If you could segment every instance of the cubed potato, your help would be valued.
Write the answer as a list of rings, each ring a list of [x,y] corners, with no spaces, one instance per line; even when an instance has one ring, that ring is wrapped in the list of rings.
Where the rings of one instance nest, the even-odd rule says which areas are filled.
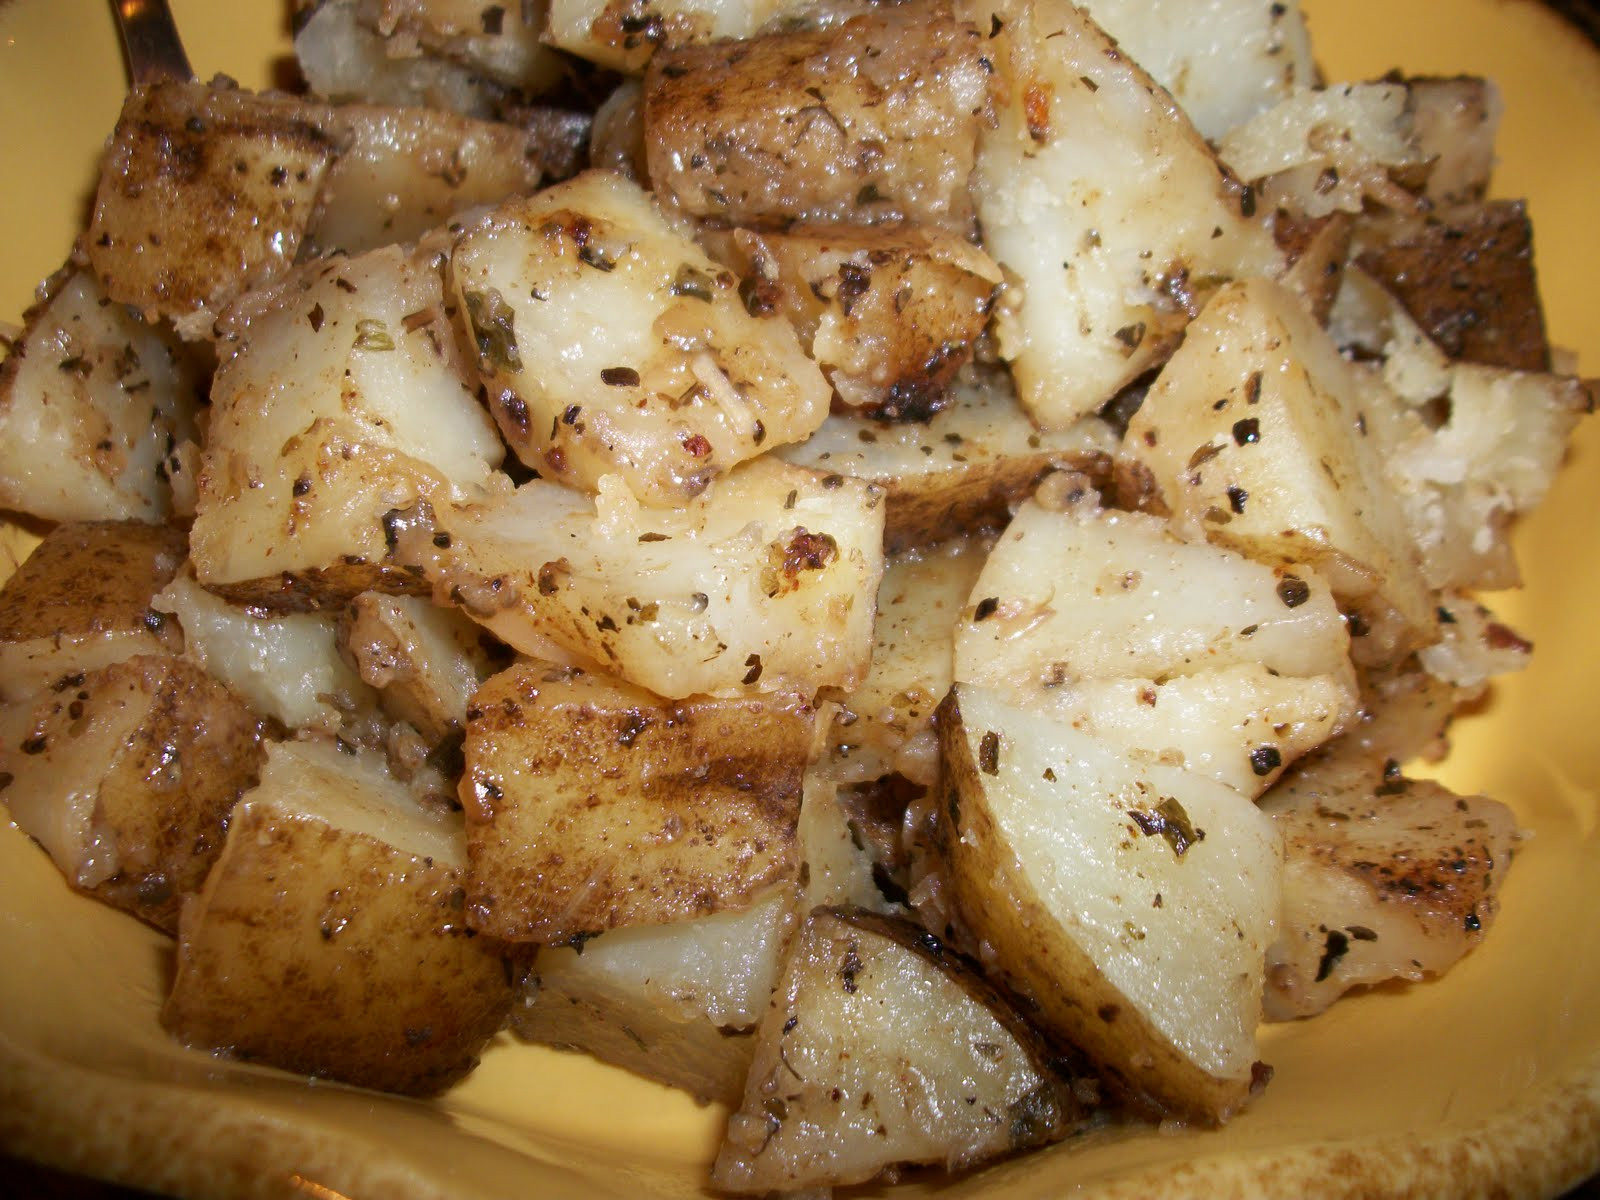
[[[766,1008],[795,919],[793,890],[785,885],[747,907],[670,924],[619,928],[585,942],[580,949],[550,946],[540,950],[536,971],[512,1016],[512,1031],[526,1040],[577,1050],[692,1093],[697,1099],[737,1105],[753,1057],[754,1041],[749,1032]]]
[[[779,692],[756,698],[663,700],[619,680],[528,661],[493,677],[479,690],[469,711],[462,790],[470,865],[466,913],[475,928],[506,940],[558,943],[624,926],[661,924],[747,906],[761,893],[794,875],[802,777],[812,742],[815,713],[803,697]]]
[[[1327,577],[1340,604],[1358,613],[1365,633],[1352,649],[1359,661],[1394,661],[1436,637],[1432,599],[1399,500],[1386,476],[1377,438],[1364,434],[1369,385],[1359,368],[1341,358],[1334,343],[1287,290],[1264,279],[1224,287],[1195,322],[1129,424],[1124,450],[1149,472],[1183,537],[1209,540],[1267,562],[1309,564]]]
[[[1418,652],[1418,661],[1423,670],[1457,689],[1464,698],[1480,695],[1492,677],[1526,668],[1533,648],[1532,644],[1496,618],[1487,607],[1460,593],[1445,592],[1440,595],[1440,640]]]
[[[235,800],[255,783],[263,756],[258,718],[237,697],[193,663],[179,657],[139,655],[115,664],[78,672],[52,688],[0,712],[0,798],[13,820],[49,852],[72,887],[175,934],[182,897],[199,889],[221,848]]]
[[[343,657],[368,685],[378,690],[380,704],[391,718],[409,723],[431,747],[460,737],[466,725],[469,702],[481,683],[493,673],[493,662],[483,643],[483,630],[458,611],[436,607],[415,597],[362,593],[338,616],[337,639]]]
[[[595,665],[668,698],[710,694],[733,695],[792,688],[811,694],[823,686],[852,688],[868,670],[876,592],[882,569],[882,507],[879,494],[865,483],[758,458],[676,511],[642,508],[620,480],[603,480],[597,501],[547,481],[531,481],[500,502],[461,508],[411,525],[396,543],[399,560],[420,565],[438,603],[456,603],[513,647],[536,658],[567,655]]]
[[[289,728],[338,733],[349,719],[377,708],[377,695],[339,656],[335,613],[306,613],[262,617],[254,610],[232,605],[199,586],[186,568],[149,602],[156,613],[173,615],[182,633],[185,652],[215,677],[249,702],[253,709]]]
[[[1274,237],[1289,263],[1281,281],[1296,294],[1318,323],[1326,325],[1341,287],[1353,240],[1354,222],[1349,214],[1336,212],[1320,218],[1297,218],[1279,211],[1273,221]]]
[[[195,373],[169,338],[120,305],[109,303],[92,274],[74,271],[51,280],[45,300],[29,312],[24,329],[0,367],[0,506],[55,521],[136,519],[155,522],[169,518],[174,507],[167,476],[175,469],[171,454],[177,442],[195,437],[194,416],[198,386]]]
[[[1120,752],[1065,724],[1016,707],[989,690],[958,684],[940,710],[939,729],[947,779],[938,813],[941,850],[955,907],[978,947],[986,973],[1031,1002],[1034,1022],[1087,1052],[1119,1086],[1194,1121],[1222,1121],[1244,1103],[1259,1075],[1255,1032],[1261,1011],[1264,963],[1278,911],[1281,850],[1276,830],[1248,798],[1221,784],[1179,768],[1131,762]]]
[[[640,72],[658,48],[725,39],[749,38],[770,22],[799,16],[811,6],[808,0],[551,0],[545,37],[557,47],[608,68],[627,73]]]
[[[187,552],[181,529],[135,522],[64,523],[49,533],[0,589],[0,701],[20,701],[69,675],[101,667],[136,655],[176,653],[184,647],[180,630],[152,606],[152,598],[172,580]]]
[[[794,324],[809,355],[819,364],[842,404],[884,421],[924,421],[947,404],[956,371],[973,357],[973,344],[987,324],[1000,272],[989,257],[962,237],[923,227],[795,227],[777,234],[738,229],[720,241],[728,260],[746,280],[747,305],[757,310],[776,308]]]
[[[338,150],[319,191],[316,210],[306,231],[301,259],[340,250],[353,254],[392,243],[410,242],[459,213],[531,191],[570,171],[573,149],[566,139],[548,139],[541,130],[476,119],[435,108],[352,104],[316,110],[317,123],[334,141]]]
[[[163,81],[134,88],[127,98],[102,167],[93,216],[85,239],[89,261],[111,298],[175,322],[187,338],[205,336],[212,320],[237,293],[281,275],[295,259],[324,175],[334,155],[332,140],[307,117],[299,100],[254,94],[229,84]]]
[[[1360,250],[1355,261],[1392,292],[1426,334],[1452,359],[1524,371],[1542,372],[1550,369],[1549,349],[1534,269],[1531,224],[1521,201],[1500,201],[1454,210],[1392,232],[1383,243]]]
[[[829,386],[784,319],[747,313],[735,276],[668,222],[645,191],[617,174],[595,171],[498,208],[457,242],[449,267],[452,292],[477,350],[478,369],[500,428],[519,457],[546,478],[594,492],[605,475],[618,475],[647,504],[670,507],[700,493],[711,480],[772,446],[804,439],[828,414]]]
[[[1315,1015],[1352,988],[1440,975],[1482,940],[1498,909],[1498,892],[1510,865],[1517,834],[1515,817],[1505,806],[1481,796],[1462,797],[1434,782],[1404,778],[1395,763],[1337,743],[1292,770],[1264,799],[1261,807],[1282,834],[1285,847],[1282,906],[1276,938],[1267,954],[1265,1014],[1272,1021]]]
[[[1437,207],[1478,203],[1485,198],[1495,160],[1495,141],[1504,107],[1495,84],[1476,76],[1406,78],[1413,133],[1420,149],[1430,164],[1424,195]]]
[[[844,706],[828,730],[831,760],[841,777],[852,781],[872,780],[893,772],[926,786],[937,779],[938,759],[932,715],[953,681],[955,631],[987,555],[987,544],[980,539],[956,539],[929,550],[904,553],[888,561],[879,590],[871,667],[862,683],[844,699]]]
[[[1023,404],[1040,425],[1057,430],[1094,411],[1172,352],[1184,327],[1219,282],[1238,276],[1282,273],[1282,256],[1250,193],[1231,177],[1170,97],[1082,11],[1065,0],[971,0],[962,10],[982,28],[996,31],[983,45],[1002,90],[994,127],[982,129],[973,184],[985,247],[1012,278],[995,311],[1001,354],[1011,363]]]
[[[976,28],[954,17],[948,5],[920,0],[903,5],[878,7],[830,29],[769,34],[739,42],[664,48],[651,59],[645,78],[645,116],[648,169],[653,190],[691,214],[741,225],[780,225],[797,220],[868,224],[908,219],[966,236],[972,232],[973,210],[968,188],[979,128],[989,107],[988,49]]]
[[[437,262],[391,247],[309,264],[229,317],[229,356],[217,373],[191,550],[199,581],[230,599],[280,611],[339,606],[363,590],[421,591],[421,582],[388,559],[398,513],[424,498],[439,505],[481,493],[504,452],[492,422],[470,391],[447,316]]]
[[[818,909],[805,922],[758,1035],[756,1060],[711,1174],[717,1188],[748,1194],[866,1182],[901,1164],[935,1163],[956,1171],[1017,1150],[1055,1141],[1082,1127],[1089,1111],[1053,1067],[1047,1050],[1010,1007],[965,963],[911,923],[848,909]]]
[[[507,1017],[516,975],[501,944],[469,932],[464,918],[464,854],[460,818],[423,810],[385,772],[379,757],[327,741],[272,744],[260,785],[240,801],[230,822],[226,844],[202,891],[186,903],[181,920],[176,974],[161,1016],[163,1026],[190,1045],[381,1090],[421,1094],[435,1093],[470,1071],[480,1049]]]
[[[1211,0],[1199,5],[1190,0],[1091,0],[1084,7],[1130,57],[1167,89],[1202,135],[1214,141],[1240,123],[1317,79],[1305,20],[1298,3],[1273,0]]]
[[[559,81],[564,75],[560,57],[540,40],[545,28],[547,4],[487,4],[482,0],[384,0],[361,13],[369,13],[376,31],[394,43],[396,56],[402,56],[407,48],[421,47],[426,52],[459,62],[502,85],[534,95]]]
[[[1038,430],[1019,405],[1012,384],[1003,373],[969,368],[956,378],[948,405],[925,423],[892,423],[850,415],[831,415],[808,441],[776,452],[785,462],[867,481],[883,490],[886,510],[884,538],[886,552],[895,553],[930,546],[940,541],[1003,526],[1015,504],[1030,494],[1041,478],[1053,470],[1080,472],[1097,482],[1108,481],[1117,436],[1103,419],[1090,416],[1056,432]]]

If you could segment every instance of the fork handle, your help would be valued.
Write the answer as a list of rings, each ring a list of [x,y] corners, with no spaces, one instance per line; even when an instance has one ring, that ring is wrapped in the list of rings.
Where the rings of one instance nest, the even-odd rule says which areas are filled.
[[[167,80],[190,80],[194,77],[167,0],[111,0],[127,60],[131,83],[136,86]]]

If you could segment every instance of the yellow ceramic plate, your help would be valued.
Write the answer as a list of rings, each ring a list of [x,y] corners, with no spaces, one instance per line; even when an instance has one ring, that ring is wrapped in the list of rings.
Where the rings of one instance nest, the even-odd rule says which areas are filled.
[[[1499,687],[1486,711],[1459,724],[1447,782],[1508,800],[1532,833],[1505,888],[1503,913],[1486,944],[1440,983],[1355,997],[1312,1022],[1266,1030],[1264,1054],[1278,1072],[1263,1098],[1222,1132],[1153,1134],[1073,1153],[1064,1148],[1019,1159],[940,1188],[915,1184],[896,1194],[1018,1199],[1035,1197],[1552,1194],[1600,1166],[1600,799],[1600,740],[1590,726],[1600,701],[1600,552],[1600,421],[1590,423],[1545,509],[1519,532],[1528,590],[1496,605],[1538,643],[1531,670]],[[169,966],[163,940],[123,916],[71,895],[43,854],[9,826],[0,837],[0,1146],[60,1166],[188,1196],[553,1197],[699,1196],[722,1113],[580,1057],[496,1043],[470,1080],[434,1104],[402,1101],[214,1060],[173,1046],[155,1021]],[[1600,174],[1600,56],[1532,0],[1307,0],[1320,57],[1331,79],[1370,77],[1394,65],[1422,74],[1479,73],[1498,79],[1507,101],[1498,192],[1530,198],[1552,337],[1579,352],[1584,372],[1600,375],[1600,244],[1593,221]],[[104,0],[0,0],[0,319],[16,319],[36,281],[59,264],[79,224],[96,151],[118,110],[123,76]],[[262,86],[288,46],[276,0],[224,4],[176,2],[196,70]]]

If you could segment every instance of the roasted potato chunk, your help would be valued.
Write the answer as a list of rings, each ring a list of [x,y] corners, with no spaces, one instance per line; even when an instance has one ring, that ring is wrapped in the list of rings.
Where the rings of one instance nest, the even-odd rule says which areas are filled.
[[[729,695],[794,688],[810,695],[823,686],[852,687],[868,668],[875,594],[881,574],[882,508],[878,492],[862,482],[795,468],[764,458],[747,464],[677,511],[642,508],[619,479],[603,480],[597,501],[546,481],[532,481],[496,503],[465,507],[415,523],[396,543],[400,560],[420,565],[439,603],[456,603],[510,645],[536,658],[568,657],[600,666],[662,696]]]
[[[504,453],[491,421],[469,390],[445,311],[442,279],[432,258],[391,247],[313,263],[229,316],[230,355],[217,374],[191,549],[199,582],[232,600],[284,611],[339,606],[363,590],[421,591],[421,582],[388,560],[396,514],[424,498],[438,505],[480,494]]]
[[[723,241],[730,261],[746,279],[747,305],[759,312],[776,306],[795,326],[808,353],[819,364],[842,404],[884,421],[925,421],[948,402],[950,386],[958,369],[972,357],[974,341],[986,327],[1000,272],[987,255],[956,235],[915,226],[867,228],[793,227],[779,234],[739,230]]]
[[[894,423],[841,414],[830,416],[808,441],[776,451],[778,457],[797,465],[868,481],[882,490],[885,498],[885,551],[894,554],[1004,525],[1014,507],[1052,470],[1079,472],[1098,482],[1109,481],[1116,437],[1108,423],[1089,416],[1061,431],[1039,431],[1021,408],[1009,379],[994,371],[970,368],[955,379],[949,403],[925,423]]]
[[[1481,941],[1498,910],[1498,893],[1510,864],[1517,835],[1515,817],[1505,806],[1481,796],[1461,797],[1435,782],[1406,779],[1393,761],[1363,756],[1359,748],[1336,743],[1296,767],[1263,800],[1261,807],[1280,831],[1285,847],[1282,908],[1276,938],[1267,954],[1265,1016],[1272,1021],[1315,1015],[1353,988],[1399,979],[1414,981],[1441,974]]]
[[[0,701],[21,701],[68,675],[94,669],[137,655],[175,653],[183,648],[182,632],[152,605],[152,598],[172,580],[185,556],[185,537],[180,529],[137,522],[63,523],[46,536],[0,589]]]
[[[937,1163],[956,1171],[1019,1149],[1058,1140],[1082,1126],[1088,1113],[1033,1032],[979,976],[932,937],[906,922],[849,909],[817,909],[799,934],[758,1037],[755,1063],[711,1175],[716,1187],[742,1193],[868,1182],[900,1164]]]
[[[611,172],[591,172],[495,210],[458,240],[450,261],[451,287],[478,351],[477,365],[501,430],[519,457],[547,478],[594,492],[603,476],[617,474],[648,505],[670,507],[700,493],[712,479],[773,446],[804,439],[828,412],[828,386],[784,320],[751,316],[740,299],[737,279],[670,224],[640,187]]]
[[[499,942],[469,935],[464,918],[464,853],[459,819],[419,809],[372,755],[339,749],[331,742],[274,743],[258,787],[241,800],[230,822],[227,842],[201,893],[187,900],[181,917],[176,975],[161,1017],[164,1027],[190,1045],[381,1090],[420,1094],[435,1093],[466,1073],[509,1009],[515,975]]]
[[[1184,327],[1221,279],[1282,273],[1282,256],[1251,196],[1231,177],[1172,99],[1081,10],[1064,0],[995,0],[965,5],[963,12],[996,35],[983,43],[1002,91],[994,127],[981,130],[974,186],[985,248],[1012,276],[995,312],[1001,353],[1011,364],[1023,404],[1041,426],[1057,430],[1098,409],[1118,391],[1170,356]]]
[[[873,9],[832,29],[763,35],[737,43],[670,47],[653,56],[645,76],[645,119],[648,170],[653,190],[691,214],[749,226],[778,225],[797,220],[868,224],[908,219],[968,236],[974,215],[968,190],[979,127],[989,108],[986,50],[977,29],[954,17],[946,4],[917,2]]]
[[[259,719],[234,694],[183,658],[139,655],[118,663],[76,673],[54,687],[0,713],[0,797],[13,820],[47,849],[73,888],[126,911],[169,933],[176,933],[181,899],[199,888],[220,851],[235,800],[254,784],[263,758]]]
[[[659,47],[750,36],[770,22],[798,15],[811,5],[806,0],[550,0],[546,38],[555,46],[601,65],[627,73],[639,73]]]
[[[175,444],[195,437],[194,415],[197,387],[195,372],[169,338],[120,305],[109,303],[92,274],[72,271],[49,282],[45,300],[28,314],[25,327],[0,368],[0,506],[54,521],[135,519],[160,522],[173,514],[169,475],[180,467],[172,455]]]
[[[203,336],[212,320],[236,294],[282,274],[293,261],[314,210],[317,193],[335,151],[332,141],[307,115],[300,101],[254,94],[234,87],[164,80],[133,89],[125,103],[101,171],[94,212],[85,241],[90,264],[113,299],[175,322],[187,337]]]
[[[1035,1022],[1090,1054],[1120,1086],[1195,1121],[1222,1121],[1244,1103],[1258,1075],[1255,1028],[1260,1017],[1265,955],[1278,911],[1281,852],[1277,832],[1246,796],[1197,774],[1158,764],[1137,763],[1075,728],[1015,707],[988,690],[958,684],[940,710],[939,733],[947,779],[938,813],[940,845],[951,894],[989,975],[1032,1002]]]
[[[802,776],[811,746],[814,712],[803,698],[780,692],[754,699],[666,701],[616,680],[525,661],[487,681],[469,709],[461,799],[467,811],[467,845],[470,861],[467,912],[474,927],[503,939],[556,944],[621,926],[664,923],[748,905],[757,895],[793,875]]]
[[[1184,345],[1163,370],[1130,423],[1124,447],[1151,474],[1183,537],[1210,540],[1267,562],[1306,563],[1326,575],[1340,604],[1358,612],[1368,633],[1351,648],[1361,662],[1393,661],[1436,638],[1433,605],[1417,551],[1374,441],[1363,434],[1368,383],[1286,289],[1267,280],[1254,280],[1225,287],[1189,329]]]

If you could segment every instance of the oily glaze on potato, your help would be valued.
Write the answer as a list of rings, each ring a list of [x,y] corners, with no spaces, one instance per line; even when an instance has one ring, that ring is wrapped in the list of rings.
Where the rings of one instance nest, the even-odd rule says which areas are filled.
[[[67,675],[97,668],[140,654],[172,654],[183,648],[182,632],[152,605],[152,598],[170,582],[185,558],[185,538],[178,528],[129,521],[65,523],[50,532],[0,589],[0,700],[21,701]]]
[[[198,890],[220,852],[235,800],[254,784],[263,758],[259,718],[235,695],[186,658],[140,654],[117,663],[74,673],[43,692],[0,711],[0,798],[11,818],[49,852],[73,888],[129,912],[170,933],[175,932],[183,896]]]
[[[480,1049],[506,1018],[515,977],[500,943],[471,933],[465,921],[464,856],[459,818],[422,811],[371,755],[326,742],[274,743],[259,786],[240,801],[231,820],[227,842],[203,889],[186,903],[180,922],[176,975],[160,1019],[185,1044],[362,1086],[413,1094],[434,1094],[472,1069]]]
[[[904,1164],[937,1163],[956,1171],[1023,1148],[1059,1140],[1084,1124],[1087,1112],[1036,1036],[976,973],[929,935],[908,922],[849,909],[820,908],[811,913],[799,934],[758,1035],[755,1062],[711,1174],[716,1187],[741,1194],[866,1182]]]
[[[503,939],[555,943],[621,926],[664,923],[743,906],[793,873],[802,775],[811,745],[814,713],[802,697],[779,692],[756,698],[663,700],[619,680],[525,661],[494,677],[479,690],[469,710],[461,798],[467,812],[468,913],[474,927]]]
[[[1244,1103],[1258,1078],[1255,1030],[1260,1017],[1265,955],[1278,911],[1281,852],[1277,832],[1246,796],[1202,776],[1162,764],[1136,763],[1082,731],[1012,705],[992,691],[958,684],[939,712],[945,783],[937,810],[939,846],[956,910],[979,950],[985,971],[1027,1000],[1035,1023],[1082,1049],[1121,1087],[1195,1121],[1224,1120]]]

